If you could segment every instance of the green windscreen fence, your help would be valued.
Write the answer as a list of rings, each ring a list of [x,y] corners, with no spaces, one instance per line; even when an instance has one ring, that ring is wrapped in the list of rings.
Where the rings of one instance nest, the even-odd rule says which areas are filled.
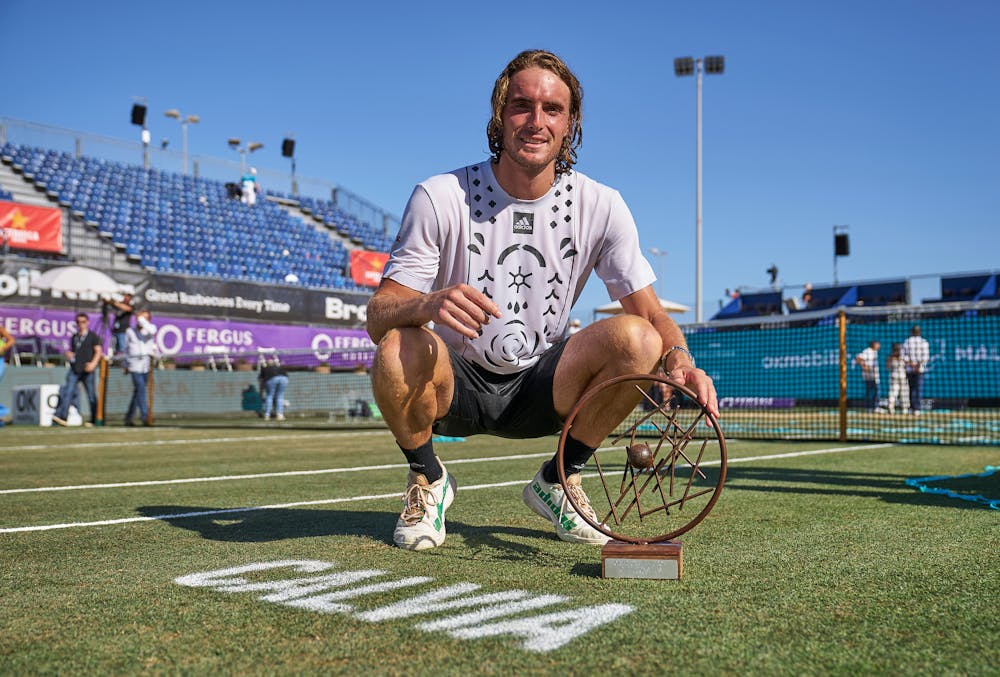
[[[929,304],[921,306],[837,309],[819,313],[803,313],[683,327],[691,350],[697,357],[698,365],[713,377],[719,394],[723,426],[728,436],[756,438],[866,440],[953,444],[1000,444],[1000,305],[995,301],[960,304]],[[906,342],[916,327],[926,343],[926,362],[919,380],[904,367],[893,370],[895,346],[904,365],[908,355]],[[861,354],[877,342],[878,353]],[[858,357],[870,367],[867,371],[859,364]]]
[[[682,326],[697,363],[713,377],[720,397],[722,429],[732,438],[843,440],[954,444],[1000,444],[1000,301],[984,301],[968,303],[841,309]],[[176,355],[166,367],[153,369],[153,412],[159,423],[225,424],[259,423],[261,387],[257,374],[261,355]],[[289,371],[285,425],[382,425],[365,368],[372,354],[353,352],[348,356],[357,363],[353,372],[321,370],[311,350],[277,352],[277,358]],[[903,344],[917,325],[929,349],[919,402],[908,402],[909,383],[895,384],[888,361],[894,344]],[[110,369],[107,384],[106,414],[110,425],[121,419],[132,393],[131,383],[118,367]],[[871,391],[855,358],[874,341],[881,343],[877,358],[879,377],[877,394]],[[637,410],[620,430],[642,416]]]

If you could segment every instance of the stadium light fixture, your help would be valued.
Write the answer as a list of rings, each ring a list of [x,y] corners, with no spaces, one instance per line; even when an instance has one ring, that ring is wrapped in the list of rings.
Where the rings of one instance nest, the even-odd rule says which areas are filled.
[[[658,294],[660,299],[665,298],[664,291],[663,262],[667,254],[667,252],[656,247],[653,247],[648,250],[648,254],[658,257],[658,277],[659,285]]]
[[[298,197],[298,186],[296,178],[296,162],[294,154],[295,146],[295,142],[293,134],[289,133],[282,141],[282,156],[290,159],[291,163],[291,193],[293,197]]]
[[[702,58],[680,57],[674,60],[675,76],[682,77],[695,74],[697,83],[696,114],[696,266],[696,322],[702,321],[702,185],[702,81],[704,72],[711,74],[723,74],[725,62],[724,56],[716,55]]]
[[[844,225],[833,225],[834,241],[834,253],[833,270],[834,284],[838,284],[837,258],[841,256],[848,256],[850,252],[848,231],[850,226]]]
[[[131,111],[131,124],[141,127],[141,140],[143,148],[143,165],[145,169],[150,169],[150,164],[149,147],[151,136],[149,131],[146,126],[146,122],[147,102],[145,97],[135,97]]]
[[[181,123],[182,133],[182,173],[187,174],[188,163],[187,154],[187,128],[188,124],[195,124],[200,122],[200,117],[196,115],[183,116],[178,109],[169,109],[163,114],[167,117],[177,120]]]
[[[240,166],[241,174],[246,174],[246,157],[248,153],[251,153],[264,147],[264,144],[260,142],[249,142],[244,146],[239,138],[232,137],[227,140],[228,146],[240,154]]]

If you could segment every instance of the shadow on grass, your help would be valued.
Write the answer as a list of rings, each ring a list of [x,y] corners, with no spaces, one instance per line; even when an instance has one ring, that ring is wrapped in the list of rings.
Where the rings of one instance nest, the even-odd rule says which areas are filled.
[[[920,491],[905,484],[910,475],[796,469],[759,466],[738,466],[729,468],[723,493],[730,491],[751,491],[775,493],[865,497],[875,498],[890,503],[913,505],[925,505],[963,509],[984,509],[985,505]],[[961,483],[961,493],[976,493],[989,497],[1000,497],[1000,479],[988,478],[962,478]],[[946,486],[949,482],[958,483],[957,477],[937,482],[935,486]]]
[[[398,515],[382,512],[342,510],[315,510],[288,508],[269,509],[265,508],[235,509],[205,506],[156,505],[137,507],[138,514],[167,522],[177,527],[198,533],[205,539],[234,542],[263,542],[324,536],[365,536],[391,543],[391,537]]]
[[[141,515],[165,521],[176,527],[195,532],[205,539],[230,542],[266,542],[291,539],[331,536],[362,536],[391,545],[393,532],[398,515],[394,513],[371,511],[294,509],[290,508],[238,510],[201,506],[157,505],[136,508]],[[504,559],[517,560],[536,556],[538,548],[509,540],[505,537],[524,538],[554,538],[553,532],[547,530],[491,525],[471,525],[449,519],[447,526],[448,532],[460,536],[473,548],[491,548],[505,552]]]

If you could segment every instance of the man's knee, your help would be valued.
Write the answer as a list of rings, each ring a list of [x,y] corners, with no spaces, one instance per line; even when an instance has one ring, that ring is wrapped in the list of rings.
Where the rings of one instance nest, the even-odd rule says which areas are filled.
[[[621,315],[607,320],[606,335],[602,351],[612,359],[617,359],[643,372],[652,369],[662,353],[662,339],[652,324],[643,318],[633,315]]]
[[[377,345],[371,372],[373,379],[381,379],[392,375],[401,376],[405,374],[421,374],[426,378],[431,378],[440,359],[448,359],[447,350],[432,333],[422,328],[405,327],[389,330]]]

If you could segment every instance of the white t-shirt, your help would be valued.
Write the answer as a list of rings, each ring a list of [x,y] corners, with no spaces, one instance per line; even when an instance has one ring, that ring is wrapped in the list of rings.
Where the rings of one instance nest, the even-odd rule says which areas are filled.
[[[907,373],[924,373],[930,357],[929,352],[929,342],[921,336],[916,335],[912,335],[905,340],[902,346],[902,352],[903,358],[906,363],[906,369]]]
[[[147,321],[137,320],[136,326],[129,328],[126,332],[126,367],[129,373],[148,373],[150,369],[150,361],[149,357],[155,355],[157,351],[155,340],[157,330],[156,326]]]
[[[857,359],[861,362],[863,369],[863,379],[867,381],[872,381],[879,382],[879,375],[878,352],[873,348],[870,345],[858,354]]]
[[[633,217],[619,193],[576,171],[561,175],[544,197],[529,201],[512,198],[498,185],[489,160],[423,181],[413,191],[383,276],[422,293],[466,282],[482,291],[498,305],[502,316],[487,323],[478,339],[469,339],[442,325],[434,328],[444,341],[464,357],[495,373],[512,374],[532,366],[546,349],[562,338],[570,318],[570,311],[593,270],[604,282],[613,301],[651,285],[656,278],[648,261],[643,257]]]

